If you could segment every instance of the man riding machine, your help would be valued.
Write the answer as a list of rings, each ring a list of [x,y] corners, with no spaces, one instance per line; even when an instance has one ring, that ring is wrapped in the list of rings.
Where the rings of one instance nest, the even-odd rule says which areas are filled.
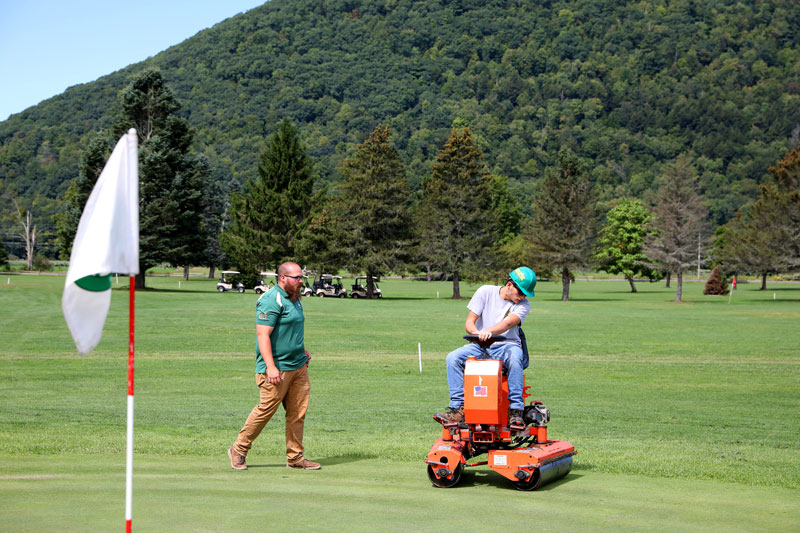
[[[531,307],[527,299],[535,296],[536,275],[529,267],[520,267],[511,272],[505,286],[484,285],[478,289],[468,305],[469,313],[465,324],[467,345],[453,351],[447,357],[447,370],[450,399],[448,411],[433,416],[443,427],[442,437],[436,441],[426,457],[429,478],[436,487],[452,487],[459,482],[464,467],[486,465],[511,480],[513,485],[520,490],[532,490],[566,475],[571,469],[574,448],[566,441],[547,441],[547,425],[550,416],[549,411],[541,402],[534,401],[526,407],[523,401],[527,396],[523,372],[528,365],[527,345],[521,327]],[[487,461],[467,463],[467,459],[487,453]]]

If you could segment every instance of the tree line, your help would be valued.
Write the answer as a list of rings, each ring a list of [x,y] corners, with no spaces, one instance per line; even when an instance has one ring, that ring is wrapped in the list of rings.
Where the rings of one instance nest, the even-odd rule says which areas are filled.
[[[624,276],[635,293],[635,277],[677,276],[676,300],[681,300],[683,274],[702,257],[705,264],[721,264],[727,273],[761,274],[794,271],[800,264],[800,145],[767,169],[774,180],[762,186],[758,201],[741,209],[729,223],[713,228],[709,225],[708,208],[700,190],[692,152],[681,154],[665,167],[650,202],[628,197],[613,199],[604,213],[586,161],[566,146],[559,151],[556,165],[548,168],[530,206],[524,206],[502,178],[491,173],[471,128],[454,128],[417,190],[411,188],[403,155],[393,145],[390,126],[381,124],[345,158],[339,170],[345,178],[337,187],[317,186],[319,171],[293,122],[283,119],[260,153],[257,174],[249,178],[240,190],[214,190],[206,160],[191,151],[192,128],[177,114],[181,106],[159,72],[149,69],[133,80],[121,94],[111,140],[98,135],[83,154],[80,176],[71,183],[57,221],[63,254],[68,254],[81,210],[100,172],[114,137],[134,126],[140,137],[140,274],[136,284],[144,288],[146,269],[164,262],[177,266],[205,265],[214,267],[234,267],[252,278],[286,260],[294,260],[318,272],[344,270],[366,274],[369,295],[379,275],[411,269],[434,270],[453,279],[453,297],[460,297],[459,280],[497,278],[513,264],[527,264],[543,275],[561,277],[563,300],[567,300],[575,269],[589,267]]]
[[[569,147],[591,170],[592,185],[603,213],[617,197],[637,198],[649,205],[665,167],[682,153],[690,153],[712,226],[724,225],[744,205],[759,198],[760,186],[772,179],[766,169],[797,143],[800,136],[800,86],[796,75],[800,54],[800,11],[787,1],[731,2],[727,0],[647,0],[615,1],[579,0],[453,2],[437,0],[273,0],[253,10],[227,20],[147,60],[64,92],[0,123],[0,190],[13,195],[37,216],[37,248],[54,257],[55,228],[49,221],[79,170],[82,154],[97,131],[111,131],[117,119],[112,111],[118,95],[145,67],[159,70],[183,105],[177,112],[193,129],[192,151],[206,157],[214,186],[223,193],[241,188],[256,171],[264,140],[275,133],[283,118],[289,118],[300,131],[316,170],[316,187],[336,191],[345,178],[341,171],[344,161],[378,124],[391,127],[393,145],[402,155],[411,191],[418,191],[453,129],[469,128],[491,175],[504,182],[527,214],[549,168],[557,167],[560,149]],[[5,241],[19,256],[23,241],[8,234],[16,215],[11,200],[0,203],[0,227]]]

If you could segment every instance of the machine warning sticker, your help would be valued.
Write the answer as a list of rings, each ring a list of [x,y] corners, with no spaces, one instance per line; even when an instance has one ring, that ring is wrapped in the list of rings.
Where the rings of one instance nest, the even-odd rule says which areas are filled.
[[[486,386],[475,386],[473,396],[476,397],[488,397],[488,387]]]
[[[506,466],[507,464],[507,456],[503,455],[495,455],[493,456],[494,460],[494,465],[497,466]]]
[[[446,445],[440,445],[437,450],[440,451],[447,451],[452,449],[452,446]]]

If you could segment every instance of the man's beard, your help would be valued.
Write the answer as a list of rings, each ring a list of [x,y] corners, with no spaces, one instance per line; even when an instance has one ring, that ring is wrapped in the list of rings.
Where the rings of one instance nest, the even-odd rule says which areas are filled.
[[[286,291],[289,297],[292,302],[297,302],[301,297],[301,286],[299,285],[292,289],[288,289],[287,287]]]

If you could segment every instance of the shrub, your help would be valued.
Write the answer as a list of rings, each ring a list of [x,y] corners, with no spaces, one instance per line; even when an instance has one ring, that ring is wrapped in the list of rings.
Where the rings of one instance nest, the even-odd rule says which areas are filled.
[[[726,295],[729,291],[727,281],[720,273],[719,264],[713,268],[713,269],[705,285],[703,294],[708,295]]]

